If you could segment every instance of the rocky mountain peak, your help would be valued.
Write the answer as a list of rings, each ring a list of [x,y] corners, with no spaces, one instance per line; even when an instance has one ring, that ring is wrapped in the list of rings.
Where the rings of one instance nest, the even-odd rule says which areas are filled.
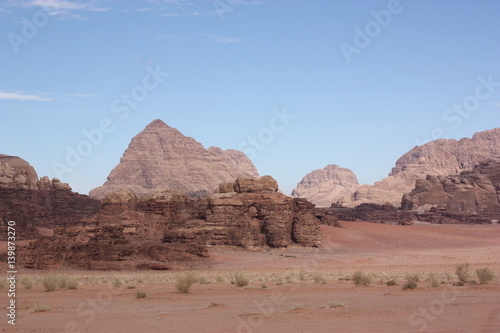
[[[356,175],[350,170],[346,168],[343,168],[335,164],[329,164],[325,168],[315,170],[305,176],[297,185],[296,189],[293,189],[292,196],[306,198],[312,202],[319,206],[329,206],[333,203],[344,203],[352,201],[351,197],[356,188],[359,186]]]
[[[162,121],[158,119],[152,122],[140,133],[133,138],[117,166],[111,171],[105,184],[91,191],[90,195],[96,198],[102,198],[107,194],[117,191],[126,186],[140,196],[170,189],[174,189],[189,193],[196,193],[196,195],[213,192],[221,182],[232,181],[239,177],[255,177],[256,170],[252,163],[243,153],[236,151],[231,152],[205,149],[202,144],[190,137],[185,136],[178,130],[169,126]]]

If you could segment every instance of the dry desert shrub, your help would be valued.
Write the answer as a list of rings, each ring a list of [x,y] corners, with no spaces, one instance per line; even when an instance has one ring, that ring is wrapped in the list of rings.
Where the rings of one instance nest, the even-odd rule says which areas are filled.
[[[397,285],[397,284],[395,280],[396,279],[392,279],[386,282],[387,287],[388,286],[393,286]]]
[[[326,305],[329,309],[330,308],[345,307],[346,305],[346,303],[341,301],[330,301],[326,303]]]
[[[42,276],[42,285],[46,292],[54,291],[58,289],[68,288],[69,289],[78,289],[78,281],[76,278],[68,276],[67,274],[59,274],[49,273]]]
[[[495,279],[495,275],[493,271],[492,271],[488,268],[480,268],[482,269],[477,269],[476,272],[477,275],[481,284],[486,284],[494,279]]]
[[[420,275],[417,273],[407,273],[406,276],[406,280],[409,281],[420,282]]]
[[[111,281],[112,284],[114,288],[118,288],[122,286],[122,281],[118,277],[114,277]]]
[[[33,281],[29,278],[27,277],[23,277],[21,280],[21,284],[27,289],[31,289],[33,285]]]
[[[145,292],[141,291],[137,291],[135,294],[135,298],[138,299],[145,298],[147,296]]]
[[[467,282],[468,279],[470,274],[469,273],[469,264],[467,263],[463,263],[465,264],[460,264],[456,266],[455,273],[457,276],[460,282]]]
[[[51,310],[51,307],[40,303],[38,303],[31,307],[29,313],[44,312]]]
[[[190,271],[177,275],[175,283],[175,288],[181,293],[188,293],[192,285],[197,282],[197,276],[196,272]]]
[[[296,304],[291,305],[289,308],[290,311],[299,310],[306,308],[307,307],[303,304],[299,303],[294,303]]]
[[[318,273],[314,275],[313,278],[314,283],[319,284],[326,284],[326,279],[320,274]]]
[[[58,288],[58,277],[56,274],[50,273],[43,276],[42,277],[42,287],[43,285],[45,291],[47,292],[54,291]]]
[[[199,276],[197,279],[198,283],[201,284],[209,284],[211,283],[210,280],[209,280],[204,276]]]
[[[371,283],[372,277],[367,274],[361,271],[355,271],[351,277],[352,282],[353,281],[356,286],[367,286]]]
[[[247,286],[250,282],[249,278],[244,275],[243,273],[239,272],[238,272],[233,275],[233,279],[232,283],[236,285],[238,287],[242,287]]]
[[[402,288],[402,290],[412,289],[416,289],[417,287],[417,282],[420,282],[420,279],[418,274],[416,273],[408,273],[406,276],[406,281]]]

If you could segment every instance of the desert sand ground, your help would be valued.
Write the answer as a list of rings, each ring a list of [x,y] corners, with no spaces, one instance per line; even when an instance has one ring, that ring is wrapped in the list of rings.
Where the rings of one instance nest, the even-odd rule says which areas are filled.
[[[8,325],[4,307],[1,326],[2,332],[466,332],[500,332],[500,278],[486,284],[467,284],[463,286],[452,286],[458,277],[453,273],[457,264],[470,263],[471,279],[478,280],[474,272],[476,268],[488,267],[500,275],[500,225],[435,225],[425,224],[402,226],[353,222],[342,222],[343,228],[322,226],[324,240],[322,249],[296,248],[246,251],[241,249],[213,247],[210,252],[211,260],[191,266],[204,281],[193,285],[187,294],[177,293],[174,283],[178,271],[156,272],[104,272],[64,271],[79,281],[79,289],[45,292],[39,280],[48,272],[23,271],[18,274],[18,279],[28,278],[35,283],[31,289],[26,289],[19,281],[17,287],[17,318],[15,327]],[[359,269],[373,277],[370,286],[356,286],[348,278]],[[417,273],[420,277],[417,288],[412,290],[401,290],[407,273]],[[241,272],[252,280],[247,287],[238,287],[230,283],[234,272]],[[50,307],[50,311],[30,313],[38,303]],[[431,272],[440,283],[434,288],[428,278]],[[7,293],[5,286],[1,292],[1,302],[6,305]],[[146,293],[146,298],[135,298],[138,291]],[[394,278],[398,285],[388,286],[386,282]],[[121,286],[112,285],[120,280]]]

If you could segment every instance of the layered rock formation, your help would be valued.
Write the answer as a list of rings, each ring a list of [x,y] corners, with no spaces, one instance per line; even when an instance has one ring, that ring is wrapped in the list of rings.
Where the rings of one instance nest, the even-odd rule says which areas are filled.
[[[91,219],[81,225],[55,229],[53,236],[40,238],[23,251],[21,257],[26,267],[41,268],[59,265],[89,269],[132,269],[136,268],[167,269],[206,257],[208,245],[225,245],[246,247],[286,247],[292,245],[319,246],[321,241],[319,223],[333,224],[333,217],[316,210],[312,204],[302,199],[293,199],[278,192],[278,184],[271,176],[265,176],[259,179],[239,178],[232,182],[220,184],[216,193],[201,199],[190,198],[180,191],[173,189],[139,197],[131,190],[124,188],[103,198],[101,210]]]
[[[320,207],[329,207],[333,203],[346,204],[352,202],[352,195],[359,186],[356,176],[351,170],[334,165],[328,165],[323,169],[315,170],[308,174],[298,183],[296,188],[292,192],[292,197],[298,197],[305,198]]]
[[[95,214],[99,208],[99,202],[84,195],[80,195],[71,191],[71,187],[55,178],[51,180],[46,176],[39,179],[35,170],[25,160],[14,156],[0,155],[0,216],[3,222],[0,227],[0,239],[4,239],[8,233],[2,231],[7,228],[6,222],[12,220],[16,221],[16,229],[18,233],[17,239],[27,239],[38,236],[40,228],[75,225]]]
[[[104,185],[91,191],[90,196],[96,198],[102,198],[107,194],[117,191],[124,186],[133,190],[137,195],[141,196],[168,189],[175,189],[188,193],[192,193],[197,197],[210,193],[217,187],[220,182],[233,180],[241,176],[252,177],[246,171],[257,173],[251,162],[243,153],[222,151],[212,148],[212,151],[206,149],[198,142],[192,138],[184,136],[177,130],[167,125],[162,120],[156,120],[151,123],[140,133],[134,137],[119,163],[110,173]]]
[[[459,175],[443,176],[437,176],[429,175],[424,179],[417,180],[413,190],[403,196],[402,205],[402,209],[409,209],[428,210],[432,208],[436,210],[442,210],[456,214],[471,214],[500,213],[500,162],[489,161],[489,162],[482,163],[470,171],[462,171]]]
[[[491,130],[475,133],[472,138],[464,138],[460,140],[446,139],[435,140],[421,146],[417,146],[399,158],[388,177],[372,185],[363,185],[358,187],[352,195],[352,203],[345,199],[345,193],[349,193],[353,190],[351,182],[343,191],[344,186],[320,173],[311,173],[314,177],[305,176],[303,182],[310,184],[305,192],[303,185],[298,186],[294,194],[304,197],[319,205],[335,203],[340,199],[348,206],[354,206],[364,203],[391,204],[395,206],[399,206],[404,193],[410,192],[413,188],[417,179],[424,178],[428,175],[442,176],[457,175],[462,171],[469,169],[482,162],[489,160],[500,160],[500,127]],[[339,196],[335,194],[329,195],[319,195],[323,193],[335,193],[336,191],[340,192]]]
[[[417,179],[424,178],[428,175],[442,176],[457,175],[463,170],[472,169],[475,165],[488,160],[500,159],[500,127],[496,129],[475,133],[472,138],[464,138],[460,140],[446,139],[435,140],[421,146],[417,146],[399,158],[389,176],[371,186],[365,185],[356,190],[354,194],[355,204],[366,202],[383,203],[388,203],[399,206],[403,194],[412,190]]]
[[[259,176],[258,172],[256,168],[253,164],[251,160],[242,152],[237,150],[231,149],[223,150],[217,147],[211,146],[207,150],[215,154],[228,164],[233,166],[244,172],[248,175],[253,178],[258,178]]]

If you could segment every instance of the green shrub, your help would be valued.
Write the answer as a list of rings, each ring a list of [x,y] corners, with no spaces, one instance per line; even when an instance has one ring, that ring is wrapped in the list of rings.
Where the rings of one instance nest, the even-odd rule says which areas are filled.
[[[495,275],[493,271],[492,271],[488,268],[480,268],[482,269],[477,269],[476,272],[477,275],[481,284],[486,284],[494,279],[495,279]]]
[[[248,278],[243,274],[240,272],[233,274],[233,278],[234,284],[238,287],[242,287],[247,286],[250,282],[249,278]]]
[[[188,293],[192,285],[197,282],[197,275],[194,271],[190,271],[177,275],[175,283],[175,287],[179,292],[184,293]]]
[[[459,280],[460,281],[466,283],[469,277],[469,264],[467,263],[463,263],[465,264],[460,264],[456,266],[455,274],[456,274]]]
[[[361,271],[357,271],[352,275],[351,279],[357,287],[362,285],[367,286],[371,283],[371,276],[370,276],[366,274]]]

